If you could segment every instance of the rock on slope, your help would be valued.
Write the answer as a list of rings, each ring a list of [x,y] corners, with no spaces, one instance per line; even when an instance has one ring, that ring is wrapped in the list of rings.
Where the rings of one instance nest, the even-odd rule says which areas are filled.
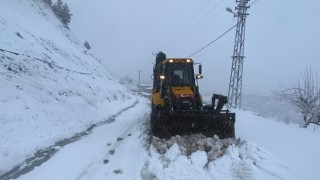
[[[84,48],[70,32],[54,15],[50,7],[41,0],[31,0],[27,1],[17,0],[2,0],[0,8],[0,86],[1,91],[0,100],[0,163],[0,175],[9,170],[41,148],[47,147],[64,138],[70,137],[76,133],[86,130],[89,126],[103,120],[107,117],[132,104],[135,99],[125,88],[117,83],[93,55],[86,53]]]

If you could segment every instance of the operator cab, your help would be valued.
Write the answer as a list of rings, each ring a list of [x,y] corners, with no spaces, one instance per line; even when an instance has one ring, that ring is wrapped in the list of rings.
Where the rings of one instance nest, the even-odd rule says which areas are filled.
[[[202,73],[202,68],[200,63],[199,66],[199,74],[195,74],[194,71],[194,63],[192,59],[180,58],[174,58],[170,59],[165,59],[161,61],[159,59],[159,63],[155,65],[154,72],[154,88],[155,92],[157,92],[161,89],[160,87],[164,88],[169,87],[196,87],[197,85],[196,80],[203,78]]]
[[[169,86],[177,87],[181,86],[185,86],[194,87],[195,85],[195,79],[193,69],[193,63],[168,63],[164,64],[164,74],[166,78],[165,83]]]

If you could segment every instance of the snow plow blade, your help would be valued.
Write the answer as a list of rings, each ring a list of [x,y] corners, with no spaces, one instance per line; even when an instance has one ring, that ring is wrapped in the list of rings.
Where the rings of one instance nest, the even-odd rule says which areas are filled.
[[[212,137],[215,135],[219,136],[220,139],[231,138],[235,138],[235,130],[234,126],[235,122],[235,113],[230,113],[227,111],[222,111],[218,113],[212,110],[177,110],[173,111],[167,110],[153,110],[151,116],[151,124],[152,134],[157,137],[169,139],[171,136],[180,135],[200,134],[204,135],[208,137]]]

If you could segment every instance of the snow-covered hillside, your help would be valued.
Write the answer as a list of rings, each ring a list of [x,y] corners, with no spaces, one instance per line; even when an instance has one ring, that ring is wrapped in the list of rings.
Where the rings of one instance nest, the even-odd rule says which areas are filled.
[[[51,146],[56,142],[87,130],[93,124],[104,121],[121,110],[133,104],[137,100],[125,88],[117,83],[93,55],[85,52],[81,44],[61,23],[54,15],[50,7],[41,0],[30,0],[26,1],[16,0],[2,0],[0,8],[0,93],[0,175],[22,162],[38,150]]]

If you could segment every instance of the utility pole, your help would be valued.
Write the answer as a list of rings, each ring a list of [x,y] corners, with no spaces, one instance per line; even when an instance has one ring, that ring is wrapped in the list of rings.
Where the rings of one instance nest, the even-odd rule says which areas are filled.
[[[139,74],[138,77],[138,91],[140,94],[141,90],[141,83],[140,78],[141,70],[139,70],[138,73]]]
[[[251,7],[247,5],[250,0],[236,0],[237,6],[235,9],[238,12],[234,12],[229,8],[225,9],[234,14],[234,17],[237,17],[237,24],[235,40],[234,49],[232,59],[232,65],[231,70],[229,87],[228,94],[228,107],[239,108],[241,108],[241,101],[243,70],[244,49],[245,33],[246,18],[248,14],[247,9]]]

